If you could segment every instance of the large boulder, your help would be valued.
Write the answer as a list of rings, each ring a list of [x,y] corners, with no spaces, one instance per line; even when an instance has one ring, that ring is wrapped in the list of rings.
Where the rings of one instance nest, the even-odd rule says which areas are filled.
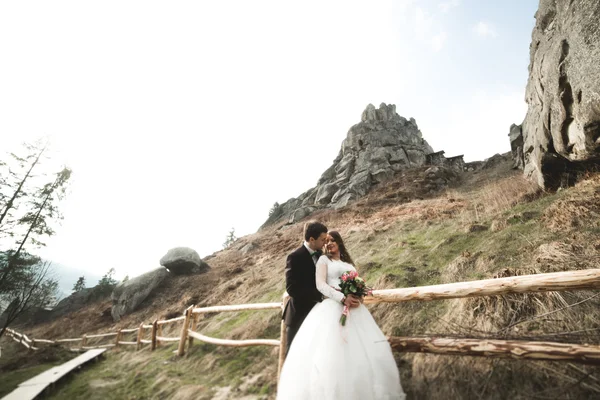
[[[161,267],[121,283],[115,287],[112,293],[111,298],[113,304],[111,314],[115,322],[119,321],[121,317],[134,311],[147,297],[152,291],[162,283],[164,279],[170,275],[170,272],[164,268]]]
[[[191,274],[196,274],[206,272],[210,267],[203,261],[195,250],[185,247],[177,247],[169,250],[160,260],[160,264],[176,275]]]
[[[524,174],[544,188],[554,189],[567,182],[572,182],[578,170],[596,167],[600,161],[600,67],[600,2],[596,0],[541,0],[536,16],[536,24],[533,31],[530,52],[529,77],[525,95],[528,106],[528,112],[522,125]]]

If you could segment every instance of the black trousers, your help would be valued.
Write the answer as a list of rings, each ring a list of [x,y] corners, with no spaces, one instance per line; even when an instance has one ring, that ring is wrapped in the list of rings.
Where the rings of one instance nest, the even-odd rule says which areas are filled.
[[[290,326],[286,326],[287,343],[286,346],[286,358],[288,354],[293,340],[299,329],[301,325],[302,321],[301,322]]]

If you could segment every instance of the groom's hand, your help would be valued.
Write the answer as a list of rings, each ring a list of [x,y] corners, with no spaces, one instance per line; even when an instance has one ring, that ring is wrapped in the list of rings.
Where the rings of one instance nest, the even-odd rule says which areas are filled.
[[[360,306],[360,302],[359,298],[353,295],[348,295],[345,300],[345,305],[349,307],[350,308],[355,308],[359,306]]]
[[[363,303],[364,299],[362,296],[350,295],[351,297],[357,301],[357,303],[356,307],[357,307],[361,304]]]

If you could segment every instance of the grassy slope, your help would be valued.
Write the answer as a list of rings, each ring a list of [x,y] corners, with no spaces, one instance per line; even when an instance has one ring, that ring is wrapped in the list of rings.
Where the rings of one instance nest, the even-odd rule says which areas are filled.
[[[504,162],[490,170],[465,175],[461,184],[436,196],[415,193],[408,174],[374,192],[364,199],[338,212],[325,211],[315,216],[343,234],[362,274],[377,288],[402,287],[460,281],[526,273],[597,267],[600,257],[600,177],[594,176],[572,188],[555,194],[539,194]],[[171,347],[155,352],[114,351],[106,360],[78,375],[56,392],[55,398],[100,397],[118,394],[118,398],[274,398],[275,389],[277,350],[269,348],[229,349],[197,344],[183,359],[174,358]],[[441,334],[474,337],[526,337],[594,343],[599,343],[598,298],[586,299],[591,293],[573,293],[512,296],[437,302],[375,305],[370,308],[387,335]],[[57,322],[38,327],[32,333],[41,337],[51,335],[71,336],[91,328],[103,331],[177,314],[189,304],[209,305],[277,301],[284,290],[282,274],[286,254],[300,244],[302,225],[275,226],[241,239],[230,249],[217,253],[208,260],[213,269],[209,274],[171,281],[146,301],[143,308],[116,325],[97,315],[104,303]],[[403,355],[397,357],[405,389],[416,398],[523,398],[534,395],[549,397],[593,398],[600,392],[599,371],[593,368],[554,363],[507,361],[427,355]],[[199,331],[218,337],[237,338],[278,338],[280,318],[275,311],[211,314],[199,322]],[[245,255],[238,250],[252,240],[258,248]],[[578,302],[582,304],[539,318],[534,317]],[[412,192],[414,197],[408,203],[405,195]]]
[[[0,341],[0,346],[2,349],[2,357],[0,357],[0,399],[15,389],[21,383],[41,373],[74,357],[74,353],[71,353],[60,348],[47,348],[42,350],[38,353],[30,353],[26,348],[7,337],[3,337]]]

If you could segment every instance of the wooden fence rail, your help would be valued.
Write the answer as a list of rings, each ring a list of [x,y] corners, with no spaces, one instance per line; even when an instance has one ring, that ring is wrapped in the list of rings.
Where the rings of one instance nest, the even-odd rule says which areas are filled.
[[[373,296],[365,297],[365,304],[372,304],[384,302],[424,301],[500,295],[515,293],[525,293],[593,289],[600,289],[600,269],[589,269],[587,270],[569,271],[552,273],[527,275],[474,281],[406,288],[378,290],[373,290]]]
[[[38,349],[33,345],[60,343],[80,342],[80,346],[71,350],[99,348],[116,348],[122,345],[136,345],[139,350],[147,343],[152,351],[162,343],[179,342],[177,352],[182,357],[185,353],[185,343],[189,341],[188,347],[192,345],[194,339],[215,345],[239,347],[248,346],[279,346],[279,374],[285,358],[285,351],[287,339],[285,325],[281,322],[280,339],[255,339],[237,340],[213,338],[195,331],[199,316],[209,313],[270,310],[283,310],[289,298],[285,292],[281,302],[203,307],[195,308],[191,306],[184,311],[182,316],[164,320],[156,320],[151,324],[142,323],[136,328],[121,329],[115,332],[87,335],[80,338],[70,338],[53,340],[41,339],[31,339],[25,335],[7,328],[8,335],[29,349]],[[425,301],[523,293],[592,289],[600,289],[600,269],[582,270],[520,276],[408,288],[377,290],[373,291],[373,295],[365,298],[365,304],[375,304],[385,302]],[[600,346],[569,344],[548,342],[510,341],[483,339],[426,338],[389,337],[390,344],[396,351],[407,352],[422,352],[438,354],[478,356],[543,360],[559,360],[600,365]],[[163,325],[176,323],[182,321],[179,337],[163,337],[162,329]],[[112,343],[87,346],[88,339],[99,339],[107,337],[116,337]],[[136,333],[136,341],[122,340],[124,334]],[[143,337],[150,329],[150,340]]]
[[[394,350],[401,352],[418,352],[449,355],[463,355],[484,357],[558,361],[568,361],[591,365],[600,365],[600,346],[596,345],[571,344],[552,342],[508,340],[480,339],[446,338],[388,337],[390,344]]]

